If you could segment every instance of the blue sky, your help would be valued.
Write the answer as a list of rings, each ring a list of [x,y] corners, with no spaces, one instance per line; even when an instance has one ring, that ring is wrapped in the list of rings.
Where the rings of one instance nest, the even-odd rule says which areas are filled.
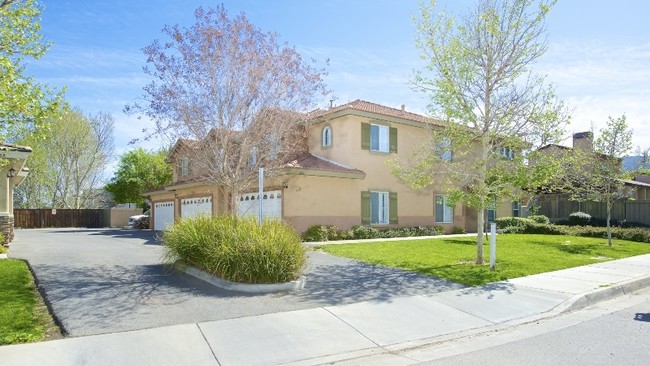
[[[40,0],[44,6],[42,28],[45,38],[53,44],[46,56],[28,66],[28,72],[41,81],[57,87],[68,85],[67,100],[87,113],[108,112],[116,119],[115,133],[116,154],[134,148],[127,142],[142,135],[142,129],[150,123],[124,114],[122,108],[140,96],[147,79],[141,70],[146,60],[140,49],[157,39],[164,39],[160,29],[167,24],[192,25],[194,8],[219,5],[219,1],[123,0]],[[395,107],[405,104],[408,111],[426,114],[427,97],[410,89],[413,70],[422,66],[414,40],[415,34],[412,17],[418,14],[418,0],[238,0],[222,2],[231,15],[244,11],[251,22],[265,31],[274,31],[306,57],[330,61],[327,83],[339,105],[357,98]],[[605,124],[608,116],[617,117],[624,113],[634,131],[634,146],[650,147],[650,29],[647,22],[650,6],[648,0],[563,0],[556,5],[547,18],[549,50],[534,67],[535,71],[547,75],[547,81],[556,85],[559,96],[573,109],[569,133],[589,130],[593,122],[597,130]],[[474,3],[470,0],[442,1],[438,3],[452,13],[462,12]],[[135,146],[158,148],[160,141],[149,141]],[[323,100],[320,104],[324,108],[329,101]]]

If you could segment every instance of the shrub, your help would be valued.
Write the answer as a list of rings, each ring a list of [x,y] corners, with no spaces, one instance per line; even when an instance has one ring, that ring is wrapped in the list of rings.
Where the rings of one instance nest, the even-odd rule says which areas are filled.
[[[452,230],[452,234],[465,234],[466,232],[465,228],[459,227],[454,226]]]
[[[510,226],[502,229],[502,233],[507,234],[514,234],[525,233],[525,227],[515,226]]]
[[[528,223],[528,224],[521,228],[521,233],[530,234],[536,234],[559,235],[570,235],[567,228],[561,226],[550,224],[541,224],[533,222]]]
[[[524,227],[528,224],[533,222],[533,221],[526,218],[516,217],[501,217],[494,220],[497,226],[497,228],[502,229],[508,227]]]
[[[134,221],[133,226],[134,229],[140,229],[138,230],[149,229],[150,227],[150,218],[147,216],[139,218],[138,219]]]
[[[589,225],[589,224],[591,220],[591,215],[588,214],[583,212],[574,212],[569,215],[569,225],[572,226],[584,226]]]
[[[304,232],[302,236],[303,241],[309,241],[313,242],[335,240],[339,236],[338,233],[339,231],[337,227],[333,225],[313,225]]]
[[[281,283],[297,279],[302,273],[306,260],[306,253],[298,235],[289,225],[276,220],[265,220],[260,226],[254,218],[235,218],[231,216],[211,217],[202,216],[193,219],[181,220],[168,231],[163,234],[163,241],[166,247],[165,259],[172,261],[179,260],[188,265],[194,266],[219,277],[233,282],[258,284],[267,283]]]
[[[365,225],[356,225],[351,228],[348,232],[349,238],[354,239],[371,239],[380,237],[380,231],[373,227]]]
[[[528,219],[533,221],[534,222],[542,224],[549,224],[550,222],[549,218],[547,216],[543,215],[531,215],[527,217]]]

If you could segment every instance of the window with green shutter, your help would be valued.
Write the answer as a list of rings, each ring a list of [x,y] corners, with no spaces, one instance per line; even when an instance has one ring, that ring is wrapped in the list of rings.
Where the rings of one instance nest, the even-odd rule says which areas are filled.
[[[393,127],[390,128],[389,139],[389,151],[392,153],[397,153],[397,128]]]
[[[375,124],[361,123],[361,148],[364,150],[369,150],[374,152],[393,153],[397,153],[397,128],[383,125]]]
[[[362,150],[370,150],[370,124],[366,123],[361,123],[361,146]]]
[[[385,224],[398,224],[397,207],[397,192],[373,191],[363,191],[361,194],[361,218],[362,224],[376,224],[380,225]]]
[[[361,194],[361,222],[365,225],[370,224],[371,220],[371,204],[370,199],[371,193],[368,191],[362,191]]]
[[[397,192],[390,192],[389,195],[390,198],[389,203],[389,212],[390,210],[389,219],[389,223],[392,224],[397,224],[398,222],[397,197]]]

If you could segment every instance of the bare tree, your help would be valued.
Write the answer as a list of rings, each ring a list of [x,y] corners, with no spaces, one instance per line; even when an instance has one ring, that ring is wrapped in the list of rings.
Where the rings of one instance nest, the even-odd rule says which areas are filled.
[[[157,40],[142,50],[149,57],[144,72],[155,80],[144,87],[143,101],[127,106],[126,112],[142,113],[155,121],[155,131],[147,131],[148,136],[161,135],[174,139],[187,138],[200,142],[200,147],[191,151],[192,166],[200,170],[201,177],[211,183],[228,188],[234,209],[237,192],[247,188],[255,179],[258,167],[263,166],[270,175],[299,148],[291,138],[292,134],[301,133],[298,123],[303,117],[290,111],[306,111],[312,108],[315,97],[326,92],[323,82],[325,72],[304,62],[295,49],[279,44],[276,34],[263,32],[250,23],[243,13],[231,19],[222,5],[213,10],[200,8],[195,11],[196,23],[189,28],[165,26],[163,32],[169,39],[163,43]]]

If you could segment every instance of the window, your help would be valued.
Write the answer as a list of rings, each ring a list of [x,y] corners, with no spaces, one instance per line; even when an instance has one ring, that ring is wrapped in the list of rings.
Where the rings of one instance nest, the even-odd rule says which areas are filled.
[[[487,224],[494,223],[496,218],[496,212],[495,205],[494,203],[490,203],[488,208],[487,211]]]
[[[187,157],[183,157],[181,160],[181,176],[187,176],[189,173],[189,158]]]
[[[257,148],[253,147],[250,153],[248,162],[249,166],[255,166],[257,163]]]
[[[451,140],[447,137],[441,137],[436,143],[436,153],[440,159],[446,162],[452,162],[452,147]]]
[[[361,191],[361,218],[362,224],[398,224],[397,211],[397,192],[377,191]]]
[[[389,127],[385,126],[377,125],[372,124],[370,128],[371,135],[370,136],[370,150],[380,152],[389,152]]]
[[[374,152],[389,153],[397,153],[397,128],[377,124],[361,123],[362,130],[361,137],[361,148],[364,150],[368,150]]]
[[[435,219],[436,223],[453,223],[453,207],[448,205],[446,197],[442,195],[435,195]]]
[[[331,147],[332,145],[332,130],[331,126],[327,125],[322,130],[322,147],[327,148]]]
[[[514,151],[511,149],[507,147],[502,147],[500,148],[499,149],[499,155],[508,160],[513,160],[514,158]]]
[[[515,217],[520,217],[520,215],[521,207],[519,202],[513,202],[512,205],[512,216]]]
[[[371,192],[371,224],[389,224],[389,192]]]

